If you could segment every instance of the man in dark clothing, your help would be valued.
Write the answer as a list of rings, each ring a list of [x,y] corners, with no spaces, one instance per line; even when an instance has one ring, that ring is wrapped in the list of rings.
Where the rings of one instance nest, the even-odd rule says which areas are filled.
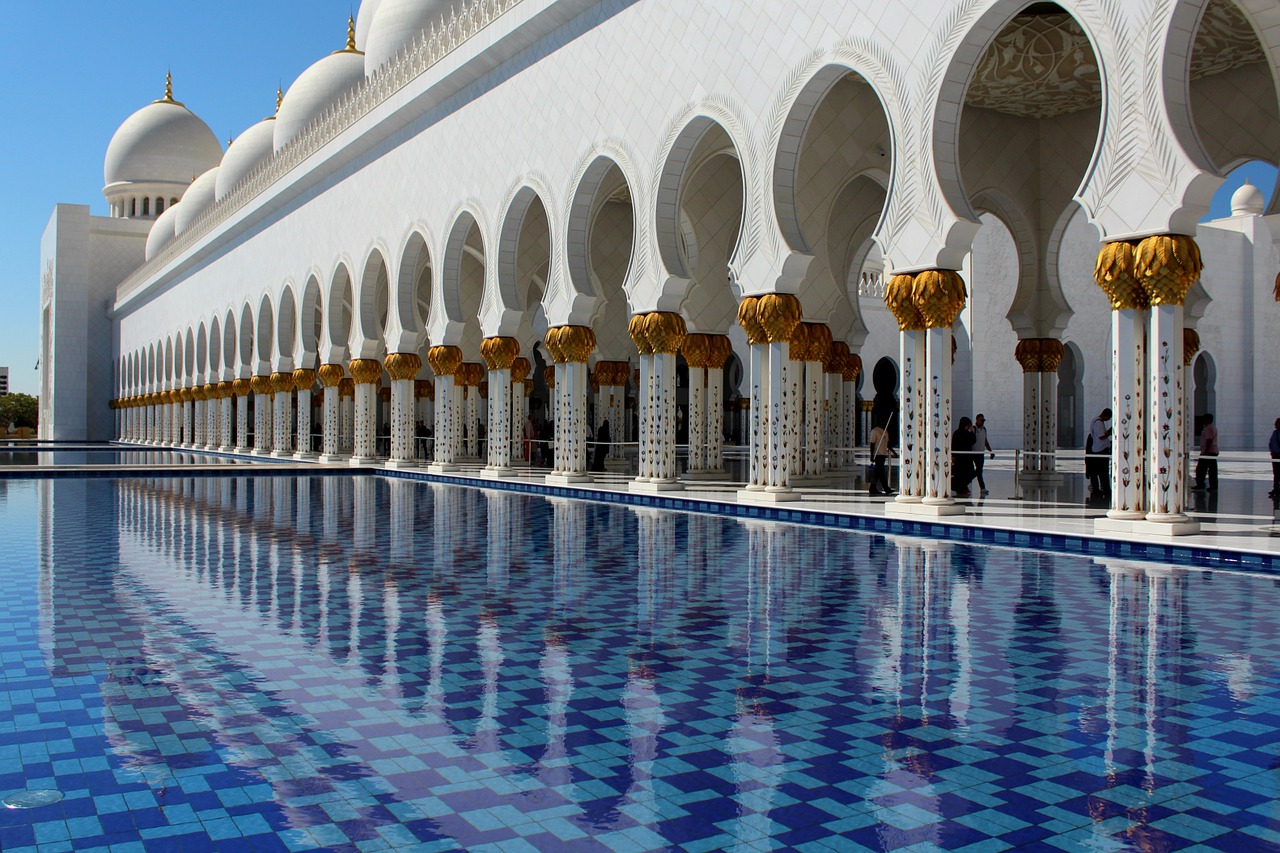
[[[1275,428],[1269,440],[1269,450],[1273,468],[1273,487],[1268,496],[1275,498],[1280,497],[1280,418],[1277,418],[1274,424]]]
[[[952,490],[957,497],[970,497],[969,485],[974,476],[974,465],[972,452],[976,445],[977,437],[970,418],[962,416],[957,430],[953,433],[951,449],[953,453],[952,466],[953,475]]]

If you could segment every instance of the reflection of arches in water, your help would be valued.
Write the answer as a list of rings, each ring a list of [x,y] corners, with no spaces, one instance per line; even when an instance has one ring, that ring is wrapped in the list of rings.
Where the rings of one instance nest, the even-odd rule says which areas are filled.
[[[1202,352],[1196,357],[1193,367],[1193,376],[1194,386],[1192,411],[1194,428],[1194,437],[1198,439],[1204,424],[1204,416],[1216,412],[1216,365],[1211,355],[1207,352]]]
[[[1058,370],[1058,446],[1064,448],[1075,448],[1083,445],[1084,431],[1083,391],[1084,359],[1077,345],[1072,342],[1066,342],[1064,349],[1064,354]]]

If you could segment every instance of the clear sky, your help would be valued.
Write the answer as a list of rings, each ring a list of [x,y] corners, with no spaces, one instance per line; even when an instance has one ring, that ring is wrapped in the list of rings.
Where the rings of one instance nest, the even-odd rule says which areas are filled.
[[[194,3],[188,0],[108,2],[97,0],[46,0],[42,2],[5,4],[3,24],[8,34],[0,60],[5,86],[6,131],[0,134],[0,161],[10,165],[0,210],[0,365],[10,366],[12,390],[35,394],[38,390],[39,310],[39,239],[57,202],[89,204],[94,214],[105,215],[102,163],[112,133],[131,113],[162,95],[165,72],[172,69],[175,96],[208,123],[223,143],[273,111],[277,85],[287,87],[308,65],[344,45],[347,15],[358,8],[358,0],[270,0]],[[1245,174],[1270,197],[1276,170],[1264,166],[1241,169],[1220,193],[1211,215],[1226,215],[1228,199]]]

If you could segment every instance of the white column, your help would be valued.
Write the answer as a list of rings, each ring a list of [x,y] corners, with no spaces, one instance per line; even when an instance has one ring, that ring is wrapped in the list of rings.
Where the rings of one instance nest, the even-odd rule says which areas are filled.
[[[354,443],[352,465],[362,465],[372,463],[376,456],[376,413],[378,385],[374,383],[357,383],[355,387],[354,408]]]
[[[789,360],[789,343],[770,343],[765,345],[767,380],[763,432],[765,441],[767,470],[765,482],[766,492],[790,492],[790,472],[791,442],[787,427],[786,418],[790,404],[789,394],[790,386],[787,368]]]
[[[203,432],[201,415],[203,415],[204,401],[197,400],[193,401],[185,401],[181,402],[182,414],[182,444],[186,447],[191,447],[197,444],[203,444]]]
[[[1148,520],[1162,523],[1185,522],[1189,519],[1185,514],[1186,452],[1183,416],[1183,343],[1184,309],[1182,305],[1158,305],[1150,308],[1150,320],[1146,408],[1148,412],[1147,475]]]
[[[637,397],[638,415],[638,426],[639,464],[637,481],[649,481],[653,477],[654,463],[653,420],[655,395],[653,354],[640,353],[640,377]]]
[[[294,454],[291,446],[293,435],[292,422],[292,395],[290,391],[278,390],[273,394],[273,457],[290,457]]]
[[[1057,422],[1058,376],[1056,370],[1039,372],[1039,423],[1040,429],[1038,449],[1041,453],[1040,460],[1040,470],[1043,474],[1056,472],[1056,460],[1054,453],[1057,447]],[[980,451],[984,448],[974,448]]]
[[[249,450],[249,443],[248,414],[250,398],[248,392],[235,397],[236,415],[236,423],[235,446],[237,450],[244,451]]]
[[[340,388],[336,385],[323,387],[322,414],[322,461],[336,461],[341,454],[340,427],[341,416],[340,411]]]
[[[509,432],[509,464],[522,464],[524,460],[523,429],[527,414],[527,399],[524,395],[524,381],[510,381],[507,383],[509,398],[510,415]]]
[[[1144,519],[1146,512],[1146,501],[1143,458],[1145,429],[1144,412],[1146,309],[1119,309],[1112,311],[1112,407],[1113,412],[1110,475],[1112,496],[1111,507],[1107,514],[1110,518],[1124,520]]]
[[[455,450],[453,432],[456,423],[454,399],[455,388],[453,375],[437,375],[435,382],[435,421],[433,467],[445,470],[452,470],[455,463]]]
[[[748,490],[764,489],[768,481],[768,439],[766,420],[764,414],[768,404],[769,387],[767,344],[751,344],[750,349],[750,378],[751,388],[749,417],[750,425],[749,475]]]
[[[415,458],[414,447],[415,428],[414,417],[414,379],[391,379],[390,424],[391,435],[390,460],[392,465],[401,466],[411,464]]]
[[[585,476],[588,468],[587,457],[588,397],[590,391],[587,362],[565,362],[564,414],[567,422],[563,434],[565,441],[565,473],[575,476]]]
[[[1038,452],[1040,433],[1039,421],[1040,405],[1040,385],[1038,373],[1024,371],[1023,412],[1023,449],[1024,453],[1022,469],[1024,473],[1037,473],[1040,469]]]
[[[233,411],[235,407],[235,398],[229,393],[220,400],[220,414],[219,438],[220,444],[219,449],[229,453],[234,447],[234,438],[232,429]]]
[[[654,383],[656,423],[657,429],[652,431],[654,442],[653,458],[654,464],[653,481],[663,483],[675,482],[677,473],[676,450],[676,383],[675,370],[677,357],[675,353],[655,353],[653,357],[654,365]]]
[[[311,449],[312,414],[311,410],[312,400],[312,387],[303,388],[299,387],[297,391],[297,405],[295,455],[299,458],[314,458],[316,454]]]
[[[349,456],[354,453],[355,443],[354,439],[355,419],[354,385],[352,386],[350,394],[344,395],[340,392],[339,396],[340,400],[339,406],[340,410],[339,427],[339,453]]]
[[[705,367],[690,367],[688,372],[689,380],[688,444],[688,472],[704,472],[707,468],[707,426],[706,391],[707,371]]]
[[[804,376],[806,384],[804,393],[806,442],[804,462],[804,472],[807,477],[819,476],[824,473],[825,445],[823,378],[823,367],[821,361],[806,361],[804,365]]]
[[[804,362],[791,358],[789,345],[784,368],[785,373],[783,426],[786,444],[789,476],[788,480],[800,476],[803,471],[802,461],[804,437],[802,432],[804,428],[804,391],[805,387],[804,372]]]
[[[824,417],[827,459],[824,468],[835,469],[842,467],[842,451],[838,449],[846,446],[841,439],[843,412],[843,384],[841,374],[829,371],[825,376],[826,396],[824,403]]]
[[[512,461],[512,440],[513,432],[511,372],[509,368],[490,370],[488,374],[490,391],[488,421],[487,463],[489,468],[498,471],[506,471],[510,469]]]
[[[951,439],[952,427],[951,410],[952,388],[951,351],[951,328],[931,328],[926,331],[927,344],[926,365],[928,377],[927,432],[925,439],[926,465],[926,482],[923,502],[927,504],[947,504],[952,502],[950,489],[952,468]]]
[[[842,387],[842,403],[840,441],[841,447],[848,448],[840,455],[844,465],[852,465],[854,460],[854,452],[853,448],[857,440],[857,424],[860,413],[856,389],[856,380],[845,380],[841,374],[840,379]],[[897,425],[901,433],[901,423]]]
[[[925,408],[925,380],[927,375],[925,361],[925,330],[909,330],[900,332],[901,408],[899,424],[900,488],[896,502],[919,503],[924,494],[925,430],[923,424]]]
[[[715,367],[707,369],[707,386],[705,398],[707,428],[705,462],[706,469],[713,472],[722,473],[724,469],[723,462],[724,410],[723,381],[723,367]]]
[[[259,393],[254,396],[255,419],[255,432],[254,455],[269,455],[272,443],[273,405],[271,394]]]

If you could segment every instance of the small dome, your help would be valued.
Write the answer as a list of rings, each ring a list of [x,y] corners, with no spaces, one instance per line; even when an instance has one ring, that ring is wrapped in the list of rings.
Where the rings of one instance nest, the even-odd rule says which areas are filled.
[[[228,147],[218,171],[214,198],[221,200],[245,178],[273,154],[275,118],[273,117],[257,123],[245,131]]]
[[[381,0],[363,0],[356,17],[355,42],[357,49],[364,51],[367,43],[368,34]]]
[[[365,61],[366,73],[370,75],[400,52],[418,40],[422,33],[433,26],[439,29],[442,21],[450,12],[453,4],[448,0],[380,0],[368,32]]]
[[[277,113],[274,131],[274,150],[278,151],[294,139],[333,103],[364,78],[364,57],[355,47],[354,22],[350,23],[347,48],[323,58],[306,69],[289,88]]]
[[[177,213],[182,203],[178,202],[165,210],[154,222],[148,235],[144,253],[144,259],[149,261],[176,237],[175,224]]]
[[[210,128],[198,117],[172,98],[171,88],[167,87],[165,97],[146,106],[131,115],[117,130],[109,143],[104,163],[104,178],[106,186],[122,182],[141,183],[163,182],[185,184],[219,163],[223,150]]]
[[[1253,186],[1247,181],[1231,196],[1231,208],[1233,216],[1261,215],[1265,207],[1265,200],[1263,194],[1258,188]]]
[[[200,175],[191,185],[184,195],[180,204],[180,211],[175,218],[175,236],[183,232],[203,213],[214,203],[216,182],[219,169],[215,167]]]

